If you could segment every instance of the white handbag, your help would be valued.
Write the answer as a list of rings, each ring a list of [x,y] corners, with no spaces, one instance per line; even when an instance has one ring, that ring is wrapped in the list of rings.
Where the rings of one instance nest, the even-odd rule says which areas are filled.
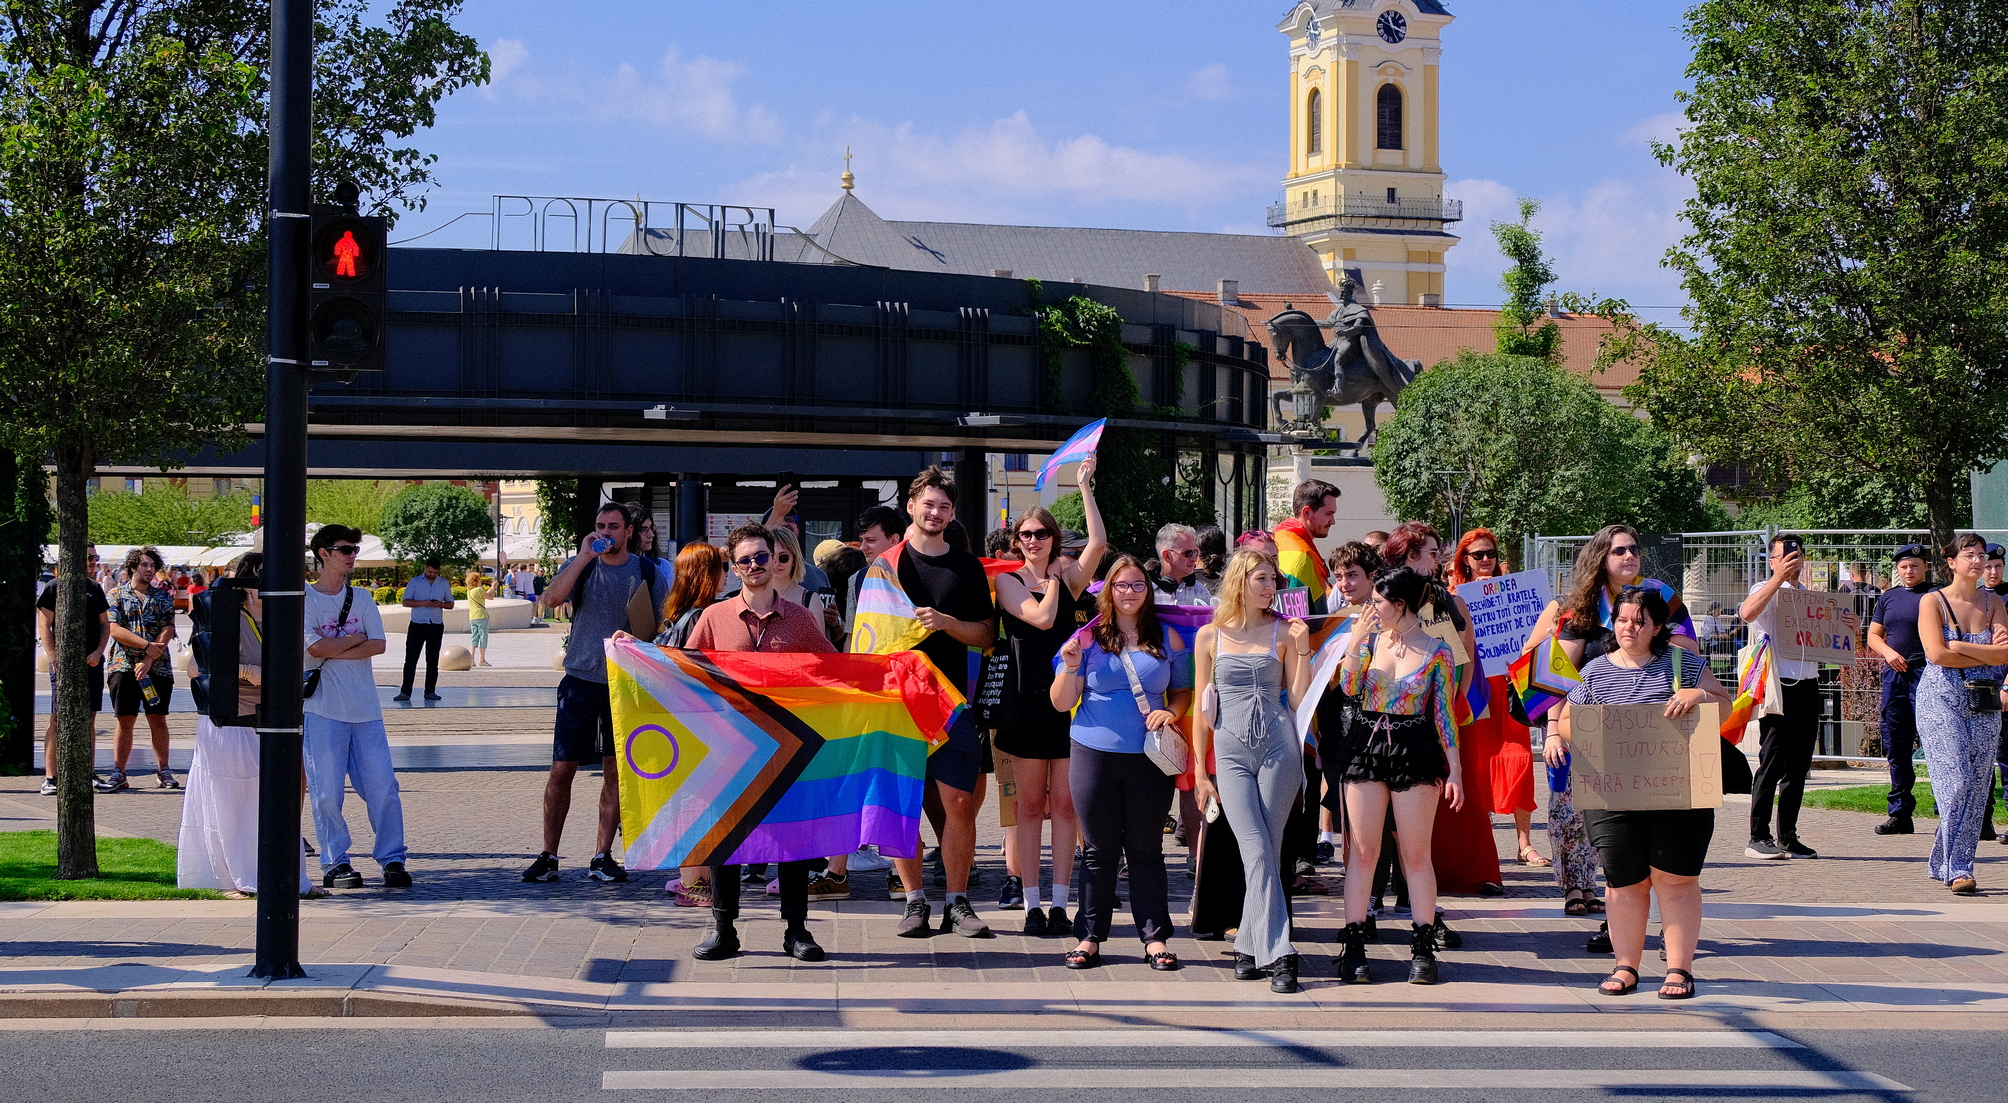
[[[1146,729],[1143,753],[1166,775],[1176,776],[1185,773],[1189,762],[1189,748],[1182,733],[1173,726],[1159,729]],[[1124,650],[1118,653],[1140,712],[1147,718],[1152,712],[1148,699],[1128,652]]]

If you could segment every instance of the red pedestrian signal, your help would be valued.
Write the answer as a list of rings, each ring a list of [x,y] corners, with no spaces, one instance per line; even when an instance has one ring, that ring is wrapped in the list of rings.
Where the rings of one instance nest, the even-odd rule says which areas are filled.
[[[386,226],[384,218],[351,214],[339,208],[316,207],[312,212],[311,239],[314,261],[308,288],[310,369],[339,372],[383,371],[386,321]]]
[[[314,220],[312,238],[315,260],[313,283],[345,288],[365,284],[376,286],[385,248],[385,235],[382,218],[344,215],[318,215]]]
[[[333,248],[333,257],[336,277],[358,278],[357,259],[362,255],[362,249],[355,239],[353,231],[345,230]]]

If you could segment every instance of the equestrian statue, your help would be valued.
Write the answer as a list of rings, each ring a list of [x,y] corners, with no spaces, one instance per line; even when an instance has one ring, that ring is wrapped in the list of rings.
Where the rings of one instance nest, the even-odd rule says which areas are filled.
[[[1376,430],[1375,409],[1383,401],[1395,405],[1401,392],[1421,372],[1421,362],[1396,358],[1380,338],[1368,307],[1355,301],[1356,285],[1349,277],[1340,283],[1338,305],[1322,325],[1301,309],[1287,309],[1267,321],[1273,348],[1288,367],[1291,386],[1271,396],[1277,426],[1285,432],[1323,435],[1322,413],[1325,406],[1361,405],[1366,429],[1359,445],[1369,444]],[[1328,347],[1322,329],[1331,329],[1334,343]],[[1286,417],[1282,406],[1288,399],[1292,413]]]

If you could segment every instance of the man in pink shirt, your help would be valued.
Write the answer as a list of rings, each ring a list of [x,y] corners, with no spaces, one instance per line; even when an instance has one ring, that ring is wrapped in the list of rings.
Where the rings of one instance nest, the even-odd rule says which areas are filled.
[[[834,653],[818,619],[803,607],[778,596],[773,565],[773,540],[768,530],[756,523],[737,527],[727,539],[727,558],[743,585],[738,593],[706,607],[684,646],[696,650],[783,653]],[[786,925],[782,948],[790,957],[807,962],[823,961],[826,955],[807,928],[808,860],[780,862],[779,880],[781,913]],[[717,870],[713,882],[713,928],[692,952],[698,960],[723,960],[737,956],[741,947],[735,924],[739,914],[741,867],[729,864]]]

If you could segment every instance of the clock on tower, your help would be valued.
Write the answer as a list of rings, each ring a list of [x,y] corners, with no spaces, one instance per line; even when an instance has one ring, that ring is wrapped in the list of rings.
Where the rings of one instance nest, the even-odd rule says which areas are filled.
[[[1381,13],[1377,21],[1376,27],[1378,35],[1382,40],[1390,44],[1397,44],[1403,41],[1407,32],[1407,22],[1405,17],[1397,10],[1389,10]]]

